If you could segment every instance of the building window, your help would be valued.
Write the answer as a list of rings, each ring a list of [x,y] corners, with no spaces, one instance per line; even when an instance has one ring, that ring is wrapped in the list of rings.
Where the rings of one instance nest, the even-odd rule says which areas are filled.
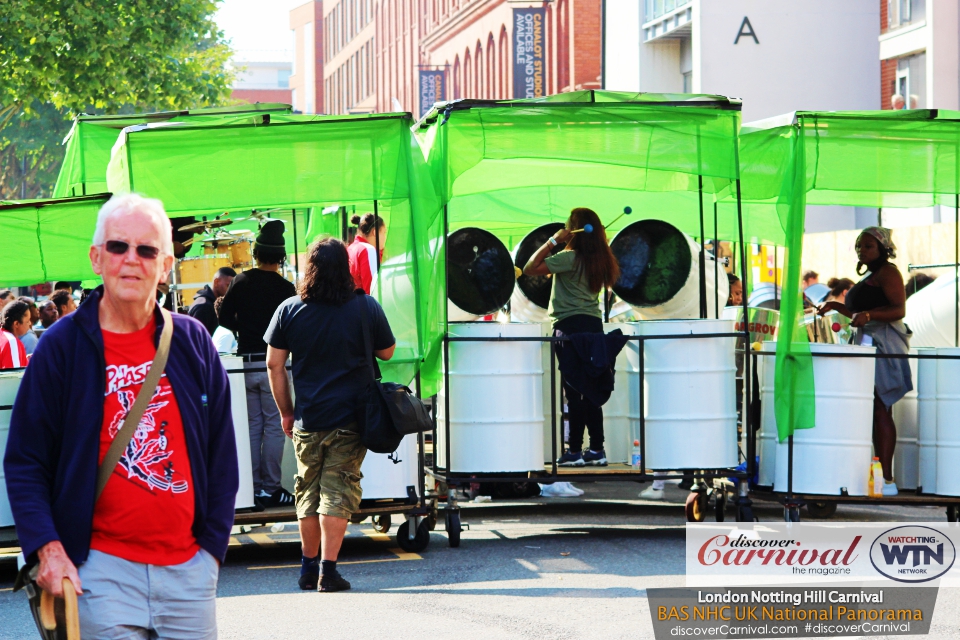
[[[291,74],[296,74],[297,62],[296,32],[296,29],[291,29],[291,34],[292,48],[293,54],[292,59]]]
[[[289,81],[291,74],[291,70],[287,69],[278,69],[278,75],[277,84],[278,88],[289,88]]]
[[[682,73],[683,93],[692,93],[692,71]]]
[[[571,83],[569,73],[569,5],[568,0],[559,0],[557,6],[557,91],[562,92],[571,90]]]
[[[471,60],[471,54],[468,48],[465,53],[464,60],[464,98],[471,98],[475,97],[474,88],[472,83],[473,81],[473,66]]]
[[[461,68],[459,56],[455,56],[453,68],[453,99],[459,99],[462,97],[461,86]]]
[[[509,64],[508,41],[507,32],[503,24],[500,33],[499,53],[498,94],[498,99],[507,99],[508,75]]]

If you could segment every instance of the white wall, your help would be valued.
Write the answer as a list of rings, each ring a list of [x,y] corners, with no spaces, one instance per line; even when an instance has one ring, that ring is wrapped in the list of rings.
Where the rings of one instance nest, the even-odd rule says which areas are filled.
[[[606,0],[605,29],[608,47],[605,53],[605,74],[604,85],[606,90],[640,92],[640,62],[637,53],[641,44],[641,3],[636,0]]]
[[[694,89],[703,92],[741,98],[743,102],[743,121],[748,122],[796,110],[847,110],[876,109],[880,107],[879,20],[879,1],[871,0],[697,0],[694,16]],[[744,17],[748,17],[759,43],[749,36],[741,36],[738,44],[734,44]]]
[[[947,109],[960,109],[960,3],[955,0],[927,0],[926,12],[929,35],[926,60],[927,92],[927,105],[932,108]]]

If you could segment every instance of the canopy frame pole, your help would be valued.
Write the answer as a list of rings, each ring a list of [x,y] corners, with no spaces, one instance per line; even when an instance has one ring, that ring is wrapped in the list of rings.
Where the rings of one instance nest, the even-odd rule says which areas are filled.
[[[699,225],[700,232],[699,243],[700,247],[699,256],[699,288],[700,310],[700,319],[707,319],[706,273],[705,257],[705,229],[704,218],[703,195],[703,179],[702,175],[698,175]]]
[[[955,195],[955,261],[954,265],[955,287],[955,347],[960,346],[960,192]]]
[[[448,250],[449,223],[448,216],[448,204],[443,204],[443,256],[444,267],[443,271],[444,283],[443,316],[444,320],[443,345],[443,368],[445,421],[444,425],[445,443],[445,474],[449,477],[451,468],[451,452],[450,429],[451,422],[450,409],[450,400],[451,392],[449,374],[450,369],[449,344],[448,291],[448,273],[449,269]],[[451,489],[456,492],[456,487],[450,487],[448,482],[448,493]]]
[[[714,221],[714,233],[713,244],[714,260],[715,282],[715,319],[720,319],[719,302],[719,282],[720,260],[720,246],[718,236],[718,204],[715,196],[713,205]]]
[[[294,264],[295,272],[294,283],[296,286],[299,282],[299,277],[300,273],[299,268],[299,259],[297,226],[296,209],[292,208],[292,220],[294,244]]]
[[[375,198],[373,202],[375,240],[376,244],[375,249],[377,268],[378,274],[381,266],[381,260],[379,242],[379,225],[378,202]],[[378,283],[379,285],[379,278]]]
[[[736,180],[735,184],[736,190],[738,237],[740,245],[741,268],[743,272],[741,282],[744,293],[741,303],[743,311],[743,329],[745,350],[743,380],[747,399],[753,398],[753,377],[751,373],[751,358],[747,356],[751,347],[749,328],[749,319],[748,298],[746,294],[748,282],[746,266],[742,202],[739,149],[739,131],[735,120],[733,133],[735,141],[733,146],[734,162]],[[746,463],[747,477],[752,478],[756,472],[756,435],[751,427],[751,412],[748,405],[742,408],[742,419],[743,433],[747,440],[747,459]],[[751,503],[749,496],[737,499],[742,507],[749,507]]]

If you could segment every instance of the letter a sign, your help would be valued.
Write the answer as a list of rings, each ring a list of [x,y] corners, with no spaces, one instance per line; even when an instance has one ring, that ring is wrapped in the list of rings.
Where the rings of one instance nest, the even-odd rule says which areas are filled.
[[[737,36],[734,42],[735,45],[739,43],[740,38],[744,36],[752,37],[757,45],[759,41],[750,22],[748,17],[745,16],[742,22]]]

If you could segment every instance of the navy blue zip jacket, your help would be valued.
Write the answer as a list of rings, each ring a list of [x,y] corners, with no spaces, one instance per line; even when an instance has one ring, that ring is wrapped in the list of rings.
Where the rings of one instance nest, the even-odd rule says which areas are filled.
[[[103,341],[99,323],[99,294],[94,293],[78,310],[60,320],[45,332],[26,370],[14,405],[4,462],[7,490],[21,547],[28,562],[35,562],[37,550],[51,541],[60,540],[71,560],[78,566],[89,556],[106,378]],[[195,509],[193,532],[199,546],[223,561],[233,521],[239,475],[228,380],[207,330],[197,321],[185,315],[175,314],[171,349],[165,372],[175,394],[183,424],[194,485]],[[155,313],[158,339],[164,322],[158,306]]]

